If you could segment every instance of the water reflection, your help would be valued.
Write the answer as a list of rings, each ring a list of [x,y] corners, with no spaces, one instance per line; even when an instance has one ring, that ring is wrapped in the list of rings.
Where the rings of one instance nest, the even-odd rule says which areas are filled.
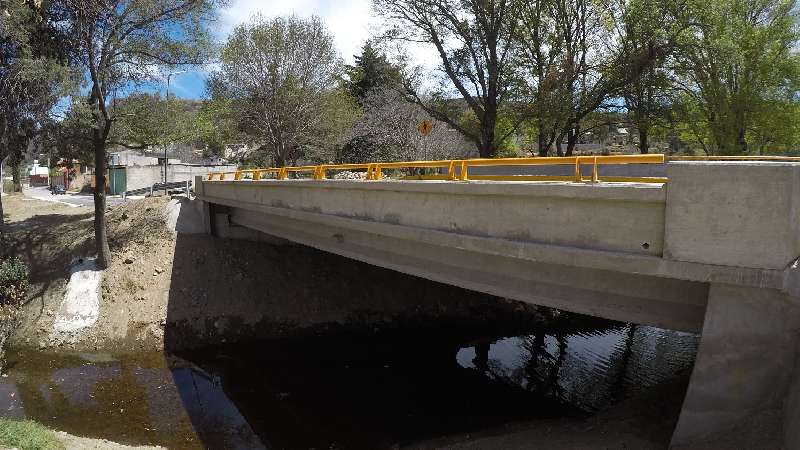
[[[0,380],[0,410],[5,417],[34,419],[54,428],[76,435],[103,438],[134,445],[161,445],[173,448],[260,448],[260,442],[236,408],[225,395],[219,384],[188,363],[176,358],[166,358],[161,353],[115,356],[96,354],[59,355],[37,352],[9,353],[8,375]],[[196,431],[194,423],[202,424]]]
[[[536,334],[503,338],[475,343],[458,351],[456,358],[461,367],[473,369],[494,380],[517,386],[527,391],[563,401],[590,413],[606,408],[625,395],[641,391],[669,380],[692,366],[699,342],[698,335],[629,324],[601,331],[584,332],[567,335],[562,333],[548,334],[541,332]]]
[[[492,331],[460,330],[342,335],[333,337],[275,340],[248,346],[228,346],[177,355],[145,354],[138,355],[9,353],[8,377],[0,378],[0,414],[7,417],[28,417],[76,435],[98,437],[133,445],[159,445],[176,448],[385,448],[454,433],[471,432],[522,419],[585,416],[616,402],[621,397],[674,378],[676,372],[691,367],[697,345],[697,336],[609,322],[602,327],[549,330],[533,329],[508,338]]]

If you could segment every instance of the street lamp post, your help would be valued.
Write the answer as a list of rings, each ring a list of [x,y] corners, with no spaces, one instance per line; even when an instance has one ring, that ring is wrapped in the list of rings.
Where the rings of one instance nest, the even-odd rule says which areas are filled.
[[[166,184],[168,180],[168,176],[167,175],[168,171],[168,167],[167,144],[165,140],[164,145],[164,194],[166,197],[168,190]],[[187,72],[184,70],[181,71],[171,72],[167,74],[166,96],[165,101],[169,103],[169,95],[170,81],[172,76],[180,74]]]

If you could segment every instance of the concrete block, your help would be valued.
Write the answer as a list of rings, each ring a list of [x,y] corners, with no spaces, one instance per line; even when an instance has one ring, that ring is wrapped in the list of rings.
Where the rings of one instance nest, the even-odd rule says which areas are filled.
[[[798,358],[795,369],[795,373],[792,381],[784,410],[784,425],[783,423],[785,448],[790,449],[800,449],[800,358]]]
[[[800,164],[776,162],[675,162],[667,164],[668,181],[666,206],[664,257],[670,259],[720,265],[783,270],[800,255]]]
[[[746,427],[752,418],[783,409],[789,386],[795,370],[799,309],[786,295],[776,290],[751,288],[720,284],[711,284],[701,342],[691,379],[678,423],[672,439],[672,445],[686,445],[740,427]]]

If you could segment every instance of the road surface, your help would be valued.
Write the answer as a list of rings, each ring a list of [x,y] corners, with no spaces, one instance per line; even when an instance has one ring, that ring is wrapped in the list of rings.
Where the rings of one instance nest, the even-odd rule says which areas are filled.
[[[68,194],[54,195],[49,191],[48,187],[29,187],[23,189],[23,194],[28,197],[43,201],[47,201],[64,204],[73,207],[87,207],[92,208],[94,204],[93,196],[90,194]],[[116,197],[106,196],[107,206],[113,206],[125,202],[121,197]]]

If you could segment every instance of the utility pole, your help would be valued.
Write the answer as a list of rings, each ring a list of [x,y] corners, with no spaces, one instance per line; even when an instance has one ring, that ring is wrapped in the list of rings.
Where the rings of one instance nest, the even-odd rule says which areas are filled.
[[[167,145],[166,140],[164,143],[164,195],[167,196],[168,190],[166,184],[168,180],[167,177],[168,166]],[[167,76],[166,96],[165,100],[169,105],[169,95],[170,81],[172,76],[180,74],[187,72],[183,69],[182,71],[170,72]]]

